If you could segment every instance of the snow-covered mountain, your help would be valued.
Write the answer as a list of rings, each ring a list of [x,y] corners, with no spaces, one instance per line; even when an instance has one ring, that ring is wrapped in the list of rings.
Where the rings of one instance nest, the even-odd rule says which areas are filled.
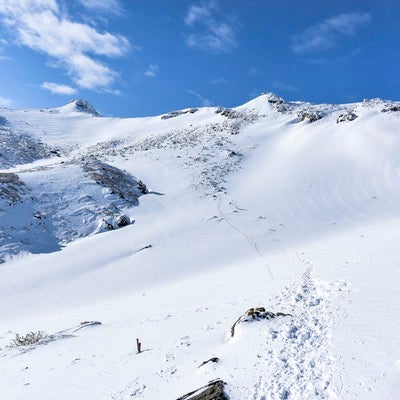
[[[0,109],[0,324],[0,391],[2,399],[177,399],[217,378],[225,382],[224,390],[230,399],[400,399],[400,325],[397,318],[400,303],[398,242],[400,238],[400,103],[376,99],[341,105],[288,102],[269,92],[237,108],[212,107],[184,109],[153,117],[124,119],[101,117],[92,105],[81,98],[58,108],[35,110]],[[143,344],[137,355],[136,338]]]

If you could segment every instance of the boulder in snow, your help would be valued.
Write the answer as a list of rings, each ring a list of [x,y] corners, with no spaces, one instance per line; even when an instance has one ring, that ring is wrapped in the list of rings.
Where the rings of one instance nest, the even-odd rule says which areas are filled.
[[[298,112],[298,116],[302,122],[303,121],[307,120],[310,122],[315,122],[319,120],[323,117],[320,112],[308,110],[308,111],[305,110],[303,111]]]
[[[280,104],[284,103],[284,99],[278,96],[275,93],[269,92],[265,93],[261,93],[263,94],[261,95],[266,97],[268,102],[272,104]]]
[[[388,105],[384,107],[381,111],[382,112],[395,112],[400,111],[400,107],[399,105],[391,104],[393,105]]]
[[[231,328],[231,336],[233,337],[235,333],[235,329],[238,324],[242,322],[257,321],[265,319],[266,320],[272,319],[278,317],[287,316],[291,316],[293,315],[280,312],[276,312],[276,313],[266,310],[265,307],[258,307],[256,308],[251,308],[238,318]]]
[[[339,115],[336,121],[338,123],[344,122],[347,121],[351,121],[355,120],[358,116],[354,113],[349,111],[350,112],[343,113]]]
[[[187,394],[183,396],[178,398],[177,400],[230,400],[227,396],[224,391],[224,387],[225,383],[222,380],[218,379],[217,380],[211,381],[206,385]]]
[[[118,227],[123,227],[129,225],[131,222],[129,218],[125,215],[120,215],[115,218],[115,221]]]

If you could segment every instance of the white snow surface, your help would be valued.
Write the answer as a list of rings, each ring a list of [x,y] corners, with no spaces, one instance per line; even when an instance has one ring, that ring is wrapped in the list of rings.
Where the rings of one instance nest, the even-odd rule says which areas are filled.
[[[230,400],[321,399],[400,399],[400,157],[400,113],[396,102],[377,99],[353,104],[335,105],[288,102],[268,93],[234,109],[212,108],[189,109],[164,116],[126,119],[100,117],[89,103],[79,100],[59,108],[39,110],[0,110],[0,295],[0,400],[69,400],[177,399],[216,378],[223,379]],[[232,338],[231,327],[249,308],[262,306],[272,312],[291,315],[239,322]],[[14,346],[13,338],[41,330],[49,336],[30,346]],[[100,228],[102,223],[120,215],[126,215],[136,223],[109,231]],[[300,120],[303,111],[323,117],[316,121]],[[338,116],[350,113],[357,115],[352,121]],[[142,343],[142,351],[137,353],[136,338]],[[215,356],[219,361],[199,365]],[[141,191],[141,180],[149,190]]]

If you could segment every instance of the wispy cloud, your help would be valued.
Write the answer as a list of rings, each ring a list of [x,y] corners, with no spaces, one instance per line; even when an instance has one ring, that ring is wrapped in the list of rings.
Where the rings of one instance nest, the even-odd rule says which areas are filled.
[[[59,7],[56,0],[0,0],[0,13],[3,23],[10,28],[10,32],[15,33],[15,39],[22,45],[50,57],[51,66],[64,69],[78,86],[86,89],[101,90],[110,90],[118,74],[102,61],[98,57],[116,58],[125,55],[130,48],[130,43],[125,37],[107,32],[100,32],[90,25],[74,21],[68,14]]]
[[[298,90],[298,88],[287,83],[282,81],[276,80],[274,80],[271,85],[274,89],[285,91],[294,91]]]
[[[72,95],[77,93],[76,89],[67,85],[54,83],[50,82],[45,82],[40,86],[44,89],[49,91],[54,94],[67,95]]]
[[[212,105],[212,103],[209,99],[205,98],[200,94],[193,90],[187,90],[187,94],[188,93],[194,96],[200,100],[201,101],[201,105],[205,107],[208,107]]]
[[[3,97],[0,96],[0,107],[8,107],[12,105],[13,101],[11,99]]]
[[[258,69],[259,68],[253,67],[251,67],[247,72],[248,75],[251,76],[256,76],[260,75],[260,73]]]
[[[99,13],[108,13],[117,14],[117,15],[122,13],[123,8],[120,1],[118,0],[78,0],[81,4],[84,7],[92,11]]]
[[[218,85],[219,84],[223,84],[227,83],[227,79],[222,77],[223,78],[214,79],[209,82],[210,84],[214,84]]]
[[[160,69],[158,65],[156,64],[150,64],[147,69],[144,73],[145,76],[148,77],[154,77],[158,75]]]
[[[292,37],[292,51],[298,54],[327,50],[335,46],[338,41],[344,36],[352,36],[362,27],[368,24],[371,20],[371,16],[367,13],[360,12],[358,13],[345,13],[332,17],[312,26]]]
[[[211,51],[215,53],[227,53],[232,51],[237,45],[236,34],[230,22],[220,9],[216,0],[212,0],[200,5],[192,5],[189,9],[184,19],[185,24],[195,31],[186,37],[186,43],[189,47],[196,48],[206,51]]]
[[[3,52],[3,47],[7,45],[8,43],[8,41],[3,38],[0,38],[0,52]],[[0,53],[0,61],[8,61],[12,59],[8,56],[2,55]]]

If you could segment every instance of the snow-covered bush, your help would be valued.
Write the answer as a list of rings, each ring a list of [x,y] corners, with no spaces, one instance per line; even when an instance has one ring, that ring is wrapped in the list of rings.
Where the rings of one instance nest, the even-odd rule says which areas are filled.
[[[25,335],[22,336],[18,334],[17,333],[15,337],[16,338],[11,341],[12,346],[20,347],[21,346],[28,346],[33,345],[46,339],[49,337],[44,331],[39,331],[35,332],[30,332]]]

